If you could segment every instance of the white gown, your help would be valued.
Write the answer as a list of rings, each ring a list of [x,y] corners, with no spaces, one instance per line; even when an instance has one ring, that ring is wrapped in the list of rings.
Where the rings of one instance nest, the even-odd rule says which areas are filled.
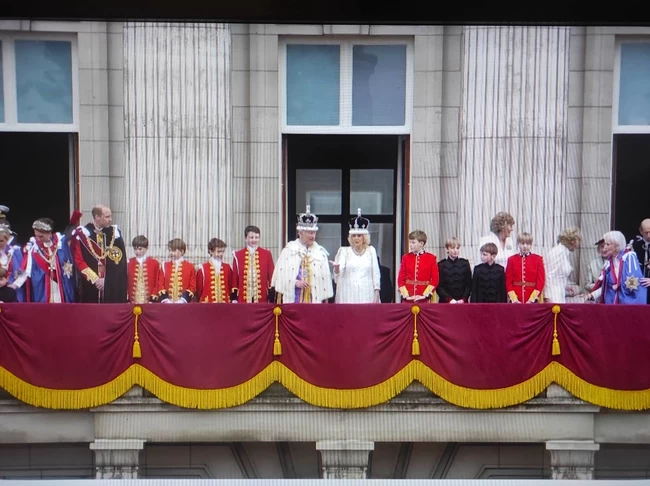
[[[553,247],[544,260],[545,266],[545,286],[543,292],[544,300],[554,303],[566,303],[566,289],[570,275],[573,269],[569,259],[569,249],[560,243]]]
[[[334,281],[337,283],[335,301],[337,303],[373,303],[375,299],[375,290],[380,290],[380,271],[376,251],[373,246],[368,246],[362,255],[357,255],[350,246],[339,248],[334,261],[340,264],[339,274],[333,273]]]

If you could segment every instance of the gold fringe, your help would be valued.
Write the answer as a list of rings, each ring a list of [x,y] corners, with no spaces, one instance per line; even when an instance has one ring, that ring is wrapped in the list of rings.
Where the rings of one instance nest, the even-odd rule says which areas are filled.
[[[417,315],[419,314],[420,310],[419,306],[415,305],[411,307],[411,311],[414,316],[414,335],[412,345],[412,356],[416,356],[420,355],[420,346],[418,338],[417,327]]]
[[[420,362],[414,360],[390,378],[381,383],[370,387],[354,389],[342,389],[322,388],[311,384],[303,380],[287,367],[278,362],[279,382],[292,393],[311,405],[328,408],[336,408],[349,409],[364,408],[381,404],[393,398],[399,394],[417,379],[417,372]]]
[[[141,349],[139,341],[138,328],[138,319],[142,312],[142,308],[139,306],[135,306],[132,311],[135,317],[135,325],[134,323],[135,330],[134,339],[133,350],[132,354],[133,358],[140,358],[142,357],[141,353]]]
[[[282,354],[282,348],[281,343],[279,339],[279,317],[282,313],[281,308],[276,306],[273,310],[273,313],[275,317],[275,338],[273,350],[273,355],[278,356]]]
[[[588,383],[557,362],[552,362],[536,375],[524,382],[509,387],[497,389],[472,389],[459,386],[446,380],[418,360],[412,360],[407,366],[383,382],[369,387],[356,389],[336,389],[319,387],[306,382],[280,362],[274,361],[257,375],[245,382],[229,388],[213,389],[193,389],[176,386],[163,380],[139,364],[135,364],[109,383],[92,388],[77,390],[58,390],[39,387],[27,383],[0,366],[0,387],[24,403],[47,409],[84,409],[108,404],[124,394],[135,385],[140,385],[163,401],[180,407],[207,410],[221,409],[241,405],[256,397],[275,382],[279,382],[299,398],[312,405],[329,408],[354,409],[379,405],[395,397],[415,381],[422,383],[425,387],[451,404],[470,409],[496,409],[521,404],[537,396],[554,381],[578,398],[594,405],[619,410],[640,411],[650,409],[650,389],[633,391],[602,388]]]
[[[554,315],[554,328],[552,346],[552,356],[556,356],[561,354],[560,344],[557,338],[557,317],[561,310],[560,305],[555,305],[551,308]]]

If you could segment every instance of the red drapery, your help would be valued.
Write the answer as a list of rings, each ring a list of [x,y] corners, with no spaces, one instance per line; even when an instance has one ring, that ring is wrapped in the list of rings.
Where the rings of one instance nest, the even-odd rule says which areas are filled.
[[[319,305],[315,304],[170,305],[2,304],[0,308],[0,386],[21,400],[41,407],[76,409],[109,403],[137,383],[169,403],[191,408],[222,408],[247,402],[277,380],[304,400],[317,406],[355,408],[386,402],[416,379],[450,403],[471,408],[497,408],[523,403],[555,381],[589,403],[617,409],[635,410],[650,409],[650,307],[585,304],[545,305],[483,304],[446,305],[438,304]]]

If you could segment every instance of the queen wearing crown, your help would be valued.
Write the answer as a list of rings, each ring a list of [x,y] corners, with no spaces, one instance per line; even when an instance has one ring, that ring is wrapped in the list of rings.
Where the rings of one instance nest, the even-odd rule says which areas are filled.
[[[357,216],[350,221],[348,241],[350,246],[340,247],[332,264],[333,264],[334,281],[337,283],[335,303],[380,303],[380,272],[376,250],[370,245],[369,220],[361,215],[362,210],[358,209]]]
[[[271,285],[275,290],[277,303],[322,303],[331,298],[334,294],[331,274],[328,259],[329,255],[326,249],[315,241],[316,236],[318,217],[310,212],[310,208],[308,205],[305,212],[299,216],[297,226],[298,236],[296,240],[289,242],[280,254],[272,278]]]

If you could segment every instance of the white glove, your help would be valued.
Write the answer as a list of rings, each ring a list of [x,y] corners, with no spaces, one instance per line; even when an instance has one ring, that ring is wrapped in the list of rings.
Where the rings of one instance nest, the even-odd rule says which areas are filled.
[[[455,304],[459,302],[458,301],[454,299],[451,299],[449,303],[451,304]]]

